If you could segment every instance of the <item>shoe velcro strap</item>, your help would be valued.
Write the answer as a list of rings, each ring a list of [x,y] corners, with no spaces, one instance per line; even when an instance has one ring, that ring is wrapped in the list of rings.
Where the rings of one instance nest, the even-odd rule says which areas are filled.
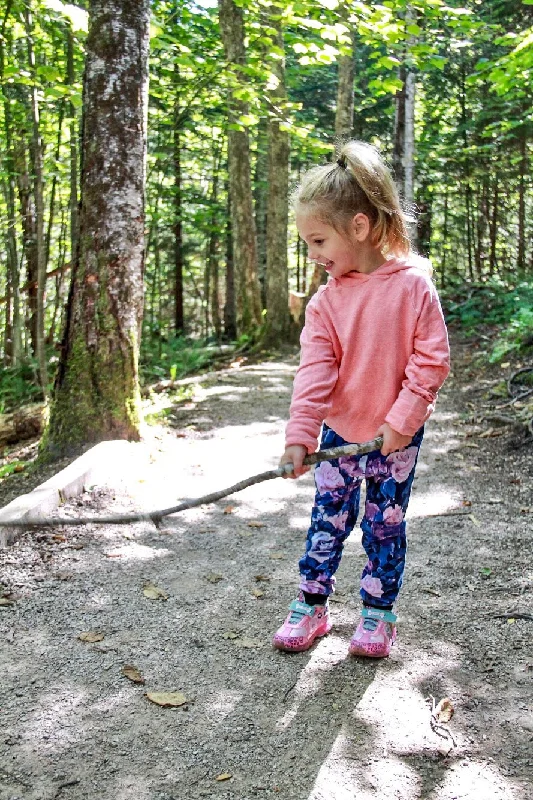
[[[382,621],[394,624],[397,620],[396,615],[390,611],[376,608],[363,607],[362,612],[363,617]]]
[[[298,600],[293,600],[290,605],[289,608],[290,611],[294,611],[305,615],[312,616],[314,615],[314,607],[308,605]]]

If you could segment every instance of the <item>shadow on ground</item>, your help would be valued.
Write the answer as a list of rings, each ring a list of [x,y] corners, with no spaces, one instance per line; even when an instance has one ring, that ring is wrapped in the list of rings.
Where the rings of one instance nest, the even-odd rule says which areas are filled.
[[[202,797],[244,800],[260,797],[288,800],[506,800],[531,799],[533,717],[528,684],[532,664],[528,620],[497,619],[496,615],[531,598],[531,578],[520,556],[527,546],[528,524],[501,490],[501,480],[489,476],[481,452],[464,447],[459,413],[448,396],[428,429],[410,511],[408,568],[399,606],[400,636],[390,660],[377,662],[347,658],[347,645],[359,614],[358,579],[364,560],[357,529],[346,546],[333,605],[334,631],[307,653],[288,655],[273,651],[269,641],[294,593],[313,489],[310,475],[297,482],[277,480],[168,520],[160,531],[148,525],[65,530],[26,535],[2,557],[2,581],[16,596],[16,604],[0,612],[0,704],[3,722],[0,740],[0,800],[195,800]],[[181,497],[200,495],[272,466],[280,453],[294,365],[272,363],[228,372],[199,386],[192,401],[171,411],[172,427],[153,432],[144,450],[145,468],[129,481],[130,498],[96,490],[81,501],[80,510],[168,506]],[[430,698],[450,697],[456,712],[449,725],[432,728]],[[161,708],[147,701],[146,691],[182,691],[188,702],[180,708]],[[147,683],[135,686],[121,674],[125,664],[137,667]],[[168,599],[149,600],[142,591],[148,582],[163,590]],[[82,631],[101,632],[102,640],[88,644],[77,638]]]

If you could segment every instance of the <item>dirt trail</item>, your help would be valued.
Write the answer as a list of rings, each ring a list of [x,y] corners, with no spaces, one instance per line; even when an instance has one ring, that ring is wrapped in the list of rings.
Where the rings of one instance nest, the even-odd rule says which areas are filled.
[[[307,653],[287,655],[272,650],[270,640],[294,594],[313,490],[310,475],[296,482],[278,479],[249,489],[225,501],[175,516],[159,531],[149,524],[28,533],[10,550],[0,552],[1,581],[15,603],[0,610],[0,800],[170,800],[280,798],[287,800],[526,800],[533,798],[532,620],[517,615],[533,613],[531,550],[533,463],[531,450],[503,438],[478,438],[482,429],[468,423],[469,405],[485,389],[477,379],[468,385],[468,357],[457,351],[455,371],[462,376],[447,383],[428,428],[409,513],[407,574],[398,605],[399,639],[389,660],[376,662],[347,658],[347,645],[359,613],[358,582],[364,559],[357,528],[346,546],[333,605],[334,631]],[[71,505],[69,513],[161,507],[226,486],[278,463],[296,359],[236,367],[200,383],[191,401],[173,408],[168,427],[151,427],[144,443],[134,447],[123,491],[114,495],[98,487]],[[451,698],[456,713],[445,727],[432,725],[430,699]],[[154,691],[181,691],[189,701],[181,708],[160,708],[143,696]],[[121,674],[125,664],[137,667],[147,682],[137,686]],[[148,581],[165,592],[169,599],[149,600],[142,591]],[[81,642],[77,636],[89,630],[105,635],[95,643]]]

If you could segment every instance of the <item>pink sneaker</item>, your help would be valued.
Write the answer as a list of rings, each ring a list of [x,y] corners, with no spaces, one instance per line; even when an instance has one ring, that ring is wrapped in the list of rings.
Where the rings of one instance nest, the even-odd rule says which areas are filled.
[[[390,611],[382,610],[377,608],[363,607],[360,621],[350,643],[349,654],[355,656],[362,656],[374,658],[382,658],[387,657],[396,638],[396,616]]]
[[[273,646],[278,649],[289,652],[300,652],[309,649],[316,638],[328,634],[332,626],[330,619],[328,602],[311,606],[307,604],[301,599],[296,599],[289,605],[289,613],[285,621],[275,634],[273,640]]]

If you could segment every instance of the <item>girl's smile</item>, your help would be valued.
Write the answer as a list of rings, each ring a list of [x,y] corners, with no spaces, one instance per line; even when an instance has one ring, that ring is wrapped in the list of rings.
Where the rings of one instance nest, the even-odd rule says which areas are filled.
[[[323,266],[332,277],[337,278],[350,272],[355,271],[369,273],[378,268],[384,261],[382,253],[370,243],[368,218],[362,214],[356,215],[352,221],[352,229],[342,234],[332,226],[307,213],[299,212],[296,215],[296,224],[301,237],[307,244],[309,259],[314,261]]]

